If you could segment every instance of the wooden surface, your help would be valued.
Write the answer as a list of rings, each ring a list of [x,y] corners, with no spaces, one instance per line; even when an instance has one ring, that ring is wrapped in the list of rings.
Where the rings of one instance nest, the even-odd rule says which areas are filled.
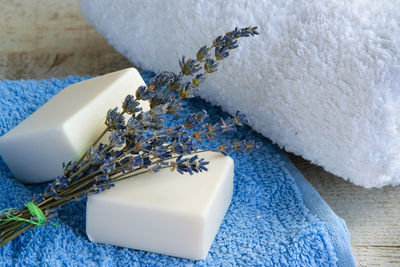
[[[62,77],[68,75],[91,75],[102,74],[127,67],[131,65],[124,57],[115,52],[95,30],[83,20],[80,14],[77,0],[54,1],[50,0],[31,0],[11,1],[0,0],[0,23],[1,27],[0,36],[0,79],[37,79],[55,77]],[[299,169],[337,214],[345,220],[352,236],[352,244],[356,259],[359,266],[400,266],[400,187],[388,187],[377,189],[365,189],[353,185],[324,171],[320,168],[297,156],[291,155],[292,160]]]

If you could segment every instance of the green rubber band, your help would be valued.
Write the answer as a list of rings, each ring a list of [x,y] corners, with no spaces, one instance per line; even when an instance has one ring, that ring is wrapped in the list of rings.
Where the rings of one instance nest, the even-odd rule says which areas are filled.
[[[32,202],[28,202],[27,201],[26,206],[31,215],[37,219],[35,220],[26,219],[18,217],[17,217],[10,213],[10,211],[14,210],[13,208],[0,211],[0,214],[5,214],[6,218],[7,219],[0,219],[0,221],[9,221],[13,220],[16,221],[20,221],[35,225],[39,227],[47,223],[47,219],[41,209]]]

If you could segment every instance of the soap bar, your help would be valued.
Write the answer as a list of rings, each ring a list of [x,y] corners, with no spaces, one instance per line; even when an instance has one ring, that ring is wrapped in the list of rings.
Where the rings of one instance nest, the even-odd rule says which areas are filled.
[[[15,177],[25,183],[36,183],[49,181],[62,174],[62,163],[79,158],[88,147],[105,128],[104,121],[108,110],[120,105],[127,94],[134,94],[137,88],[145,83],[136,69],[130,68],[86,80],[69,86],[61,91],[29,117],[0,138],[0,154]]]
[[[115,183],[115,187],[99,194],[90,196],[87,202],[86,229],[88,237],[91,241],[158,253],[195,260],[205,259],[231,201],[233,188],[234,164],[231,158],[215,152],[206,152],[199,155],[209,161],[208,171],[192,175],[173,172],[167,169],[162,169],[156,173],[148,173]]]

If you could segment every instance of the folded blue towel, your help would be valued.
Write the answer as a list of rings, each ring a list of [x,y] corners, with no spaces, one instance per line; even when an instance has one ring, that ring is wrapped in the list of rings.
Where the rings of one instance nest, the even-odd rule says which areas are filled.
[[[233,154],[235,165],[234,192],[233,200],[209,253],[207,259],[200,261],[193,261],[130,249],[101,244],[91,243],[87,238],[85,232],[85,202],[67,204],[60,212],[55,221],[59,227],[50,225],[27,231],[21,236],[0,249],[0,266],[36,266],[40,263],[51,266],[136,266],[141,264],[163,266],[187,265],[191,266],[218,265],[337,266],[355,266],[354,260],[351,250],[348,231],[343,221],[338,217],[333,212],[281,151],[268,140],[246,127],[237,132],[220,137],[216,141],[244,137],[263,142],[261,149],[249,154]],[[83,80],[88,77],[69,77],[62,79],[56,79],[37,81],[0,81],[0,135],[6,133],[66,86]],[[0,161],[0,210],[23,205],[36,192],[42,191],[45,185],[24,186],[15,180],[2,159]],[[204,109],[208,111],[212,121],[228,116],[218,108],[200,99],[192,99],[185,102],[185,114],[196,112]],[[153,73],[143,72],[144,79],[148,80]],[[206,142],[205,147],[213,145]]]

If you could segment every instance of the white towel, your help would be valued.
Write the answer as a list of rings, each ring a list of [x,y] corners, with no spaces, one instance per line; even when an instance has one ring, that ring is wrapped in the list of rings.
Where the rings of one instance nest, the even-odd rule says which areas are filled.
[[[149,0],[81,0],[81,10],[84,16],[116,49],[137,65],[150,70],[178,70],[177,60],[183,55],[194,55],[200,46],[210,43],[213,38],[238,26],[258,25],[261,33],[258,37],[239,40],[240,47],[220,66],[218,72],[210,76],[201,89],[201,96],[231,112],[239,109],[248,115],[251,126],[287,150],[300,155],[323,167],[328,171],[365,187],[377,187],[389,184],[400,184],[400,0],[330,1],[311,0],[281,1],[265,0],[261,1],[195,0],[175,1]]]

